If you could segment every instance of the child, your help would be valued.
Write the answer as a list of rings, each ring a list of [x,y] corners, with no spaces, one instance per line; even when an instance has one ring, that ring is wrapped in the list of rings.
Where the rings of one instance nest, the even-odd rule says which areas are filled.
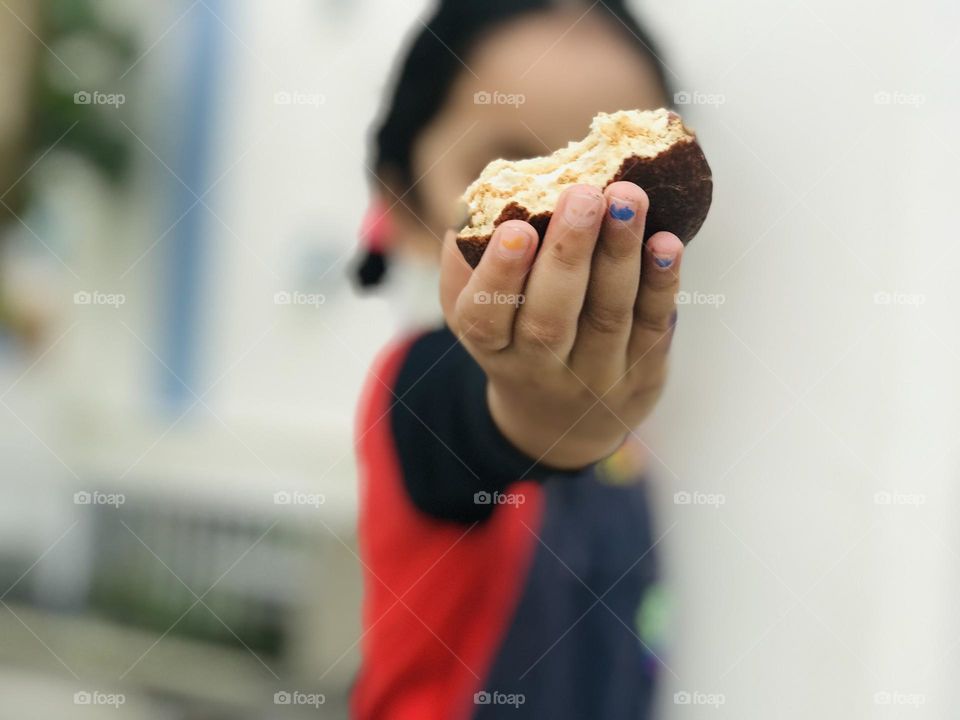
[[[449,0],[421,27],[404,60],[375,142],[377,213],[367,228],[368,254],[359,274],[365,284],[375,284],[393,257],[440,256],[440,297],[446,326],[395,342],[377,360],[360,407],[357,438],[361,475],[360,539],[365,581],[361,670],[352,695],[352,715],[365,720],[528,718],[648,718],[657,657],[638,628],[641,604],[654,576],[652,535],[641,481],[609,458],[653,408],[663,387],[682,247],[676,236],[662,231],[642,244],[647,199],[641,187],[618,182],[605,189],[574,185],[564,190],[539,252],[535,230],[521,220],[502,223],[475,271],[463,261],[449,231],[455,199],[491,158],[541,155],[583,136],[595,112],[666,106],[669,92],[653,46],[621,3],[553,2],[546,0]],[[483,302],[483,298],[523,297],[523,303]]]

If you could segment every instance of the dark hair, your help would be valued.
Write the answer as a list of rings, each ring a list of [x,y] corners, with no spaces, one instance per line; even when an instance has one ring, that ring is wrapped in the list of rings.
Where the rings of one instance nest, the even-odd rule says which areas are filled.
[[[422,23],[413,38],[399,67],[373,139],[371,167],[379,180],[382,172],[389,168],[406,189],[413,185],[412,150],[418,135],[440,111],[457,76],[464,69],[463,60],[477,42],[499,25],[528,13],[574,5],[590,6],[587,0],[440,0],[429,19]],[[666,97],[671,95],[665,67],[654,44],[622,0],[598,0],[598,10],[611,14],[612,25],[621,29],[625,37],[635,43],[639,51],[649,59]],[[357,270],[361,286],[376,285],[386,270],[386,260],[382,250],[370,250]],[[413,193],[412,202],[418,202]]]

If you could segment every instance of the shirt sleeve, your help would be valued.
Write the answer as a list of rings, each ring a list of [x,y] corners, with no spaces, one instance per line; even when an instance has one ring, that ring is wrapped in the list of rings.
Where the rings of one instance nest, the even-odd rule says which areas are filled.
[[[515,448],[502,434],[491,417],[486,399],[486,375],[450,331],[445,330],[425,334],[413,342],[403,362],[394,387],[390,416],[391,426],[407,492],[417,508],[436,518],[468,523],[487,519],[496,506],[494,493],[506,493],[511,483],[521,480],[542,480],[548,477],[579,474],[582,470],[558,470],[544,465]]]

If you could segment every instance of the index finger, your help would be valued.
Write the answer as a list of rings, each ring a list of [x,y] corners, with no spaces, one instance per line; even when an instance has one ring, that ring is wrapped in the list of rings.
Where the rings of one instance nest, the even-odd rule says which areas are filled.
[[[509,220],[498,226],[477,266],[461,291],[453,308],[459,334],[467,345],[480,352],[497,352],[510,346],[517,308],[524,303],[523,289],[526,276],[536,250],[538,240],[537,231],[529,224],[520,220]]]

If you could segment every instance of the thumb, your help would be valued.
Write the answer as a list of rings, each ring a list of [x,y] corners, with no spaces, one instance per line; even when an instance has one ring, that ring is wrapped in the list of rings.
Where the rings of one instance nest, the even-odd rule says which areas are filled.
[[[464,258],[456,244],[456,231],[448,230],[445,234],[441,251],[440,294],[440,298],[444,316],[449,327],[456,332],[455,315],[454,311],[458,298],[466,285],[473,271]]]

